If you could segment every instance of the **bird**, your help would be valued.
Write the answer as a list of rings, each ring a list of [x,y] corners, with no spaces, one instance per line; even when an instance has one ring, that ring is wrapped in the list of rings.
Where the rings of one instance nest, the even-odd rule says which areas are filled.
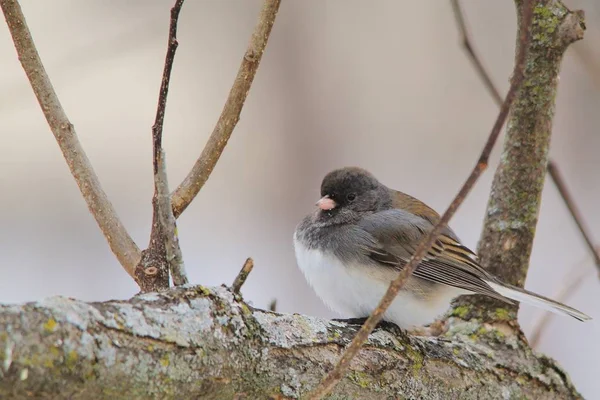
[[[321,197],[316,204],[316,210],[304,218],[296,227],[293,238],[297,263],[309,285],[330,309],[347,318],[367,318],[377,306],[390,284],[409,261],[419,243],[440,219],[439,214],[426,204],[407,194],[389,188],[377,180],[370,172],[358,167],[345,167],[329,172],[323,179],[320,190]],[[437,239],[384,314],[383,319],[405,329],[419,328],[433,322],[448,310],[453,299],[462,295],[476,294],[488,296],[508,303],[523,302],[558,314],[570,316],[581,321],[591,320],[589,316],[571,307],[524,289],[504,283],[481,267],[478,256],[463,244],[451,228],[446,225]]]

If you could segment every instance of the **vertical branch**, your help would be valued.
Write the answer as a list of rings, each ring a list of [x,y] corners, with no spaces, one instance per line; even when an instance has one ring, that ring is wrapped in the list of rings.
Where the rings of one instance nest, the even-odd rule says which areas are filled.
[[[235,127],[240,119],[240,115],[258,68],[272,29],[280,4],[281,0],[265,0],[256,26],[249,43],[233,85],[218,121],[211,135],[200,156],[189,173],[172,195],[173,212],[176,218],[183,212],[205,184],[217,163]]]
[[[473,41],[468,30],[461,5],[459,0],[451,0],[451,3],[455,17],[457,26],[461,36],[461,42],[471,61],[477,73],[496,104],[501,107],[502,102],[502,98],[499,91],[492,81],[489,73],[485,68],[473,45]],[[552,180],[556,186],[562,198],[578,228],[590,252],[594,258],[597,267],[600,271],[600,253],[595,247],[591,239],[589,232],[585,227],[583,219],[580,214],[572,197],[568,191],[564,182],[559,173],[558,168],[554,162],[550,160],[547,167],[548,172]],[[588,67],[590,65],[583,63]]]
[[[481,239],[479,245],[482,266],[504,281],[522,287],[525,280],[537,222],[548,157],[560,65],[564,52],[570,44],[582,38],[584,30],[583,12],[572,12],[558,1],[536,1],[532,26],[532,41],[526,63],[527,67],[524,88],[519,94],[512,108],[500,163],[494,177]],[[523,8],[520,1],[516,0],[518,19],[523,19]],[[474,304],[480,301],[476,296],[469,300]]]
[[[125,270],[133,277],[135,267],[141,256],[140,250],[127,232],[102,187],[96,174],[79,141],[74,127],[70,122],[56,94],[40,58],[18,1],[14,0],[0,0],[0,6],[3,12],[20,61],[51,130],[54,135],[69,168],[82,194],[90,212],[95,219],[111,249]]]
[[[152,128],[153,148],[153,165],[155,190],[153,198],[153,221],[150,244],[147,250],[145,250],[141,261],[136,270],[136,277],[143,291],[152,291],[169,288],[169,271],[170,271],[175,285],[181,285],[188,282],[178,239],[175,218],[172,211],[166,171],[165,155],[162,146],[162,138],[164,119],[171,72],[178,44],[176,35],[179,14],[185,0],[177,0],[171,11],[168,44],[159,96],[155,122]]]
[[[448,208],[434,227],[420,242],[410,260],[390,285],[377,307],[368,318],[333,369],[309,396],[310,400],[318,400],[324,398],[344,376],[352,361],[371,332],[382,319],[385,312],[403,286],[419,264],[472,188],[483,172],[487,168],[489,157],[503,126],[512,105],[524,82],[525,63],[529,40],[529,33],[532,17],[532,0],[524,0],[524,12],[520,22],[520,28],[518,38],[517,53],[511,86],[509,90],[477,163]]]

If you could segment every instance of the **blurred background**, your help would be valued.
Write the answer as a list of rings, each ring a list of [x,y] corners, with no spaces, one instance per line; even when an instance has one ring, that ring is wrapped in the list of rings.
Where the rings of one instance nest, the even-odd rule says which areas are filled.
[[[263,309],[274,298],[280,311],[332,317],[305,282],[295,263],[291,237],[297,222],[315,206],[322,177],[333,168],[354,164],[372,171],[383,183],[418,197],[443,212],[474,165],[498,111],[461,47],[450,2],[312,0],[300,2],[283,2],[263,60],[238,125],[220,161],[204,189],[178,221],[183,254],[191,281],[207,285],[230,284],[248,255],[257,263],[242,291],[246,299]],[[105,189],[128,230],[142,249],[146,247],[150,231],[152,186],[151,133],[167,41],[170,1],[22,0],[23,10],[51,80]],[[0,131],[2,139],[0,178],[0,303],[24,302],[59,295],[97,301],[132,297],[137,288],[114,258],[84,202],[49,129],[19,63],[5,23],[0,24]],[[179,21],[179,47],[173,71],[164,132],[169,178],[172,189],[182,180],[199,155],[217,119],[237,71],[262,3],[258,0],[187,1]],[[599,181],[600,117],[600,6],[593,0],[567,1],[567,6],[586,10],[588,28],[585,40],[570,47],[563,62],[551,153],[600,245]],[[554,185],[547,182],[526,288],[553,297],[578,274],[585,274],[584,284],[566,302],[600,319],[600,286],[593,262]],[[513,64],[516,21],[513,2],[464,0],[463,5],[475,45],[498,86],[505,94]],[[555,317],[542,338],[537,349],[559,360],[585,398],[600,398],[597,361],[600,357],[597,326]],[[450,224],[467,245],[475,249],[500,146],[496,148],[491,165]],[[519,315],[523,329],[529,335],[543,313],[524,305]]]

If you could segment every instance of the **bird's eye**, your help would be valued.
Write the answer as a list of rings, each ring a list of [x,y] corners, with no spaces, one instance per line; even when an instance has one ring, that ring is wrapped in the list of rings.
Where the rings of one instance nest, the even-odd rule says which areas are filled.
[[[356,193],[348,193],[346,197],[349,202],[351,202],[355,200],[356,198]]]

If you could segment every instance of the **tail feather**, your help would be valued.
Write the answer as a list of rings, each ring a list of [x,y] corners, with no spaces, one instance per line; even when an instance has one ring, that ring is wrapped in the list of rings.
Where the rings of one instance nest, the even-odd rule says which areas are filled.
[[[492,289],[499,294],[509,299],[528,304],[557,314],[570,316],[580,321],[584,321],[591,320],[591,317],[573,308],[553,300],[523,289],[495,282],[487,281],[487,282]]]

